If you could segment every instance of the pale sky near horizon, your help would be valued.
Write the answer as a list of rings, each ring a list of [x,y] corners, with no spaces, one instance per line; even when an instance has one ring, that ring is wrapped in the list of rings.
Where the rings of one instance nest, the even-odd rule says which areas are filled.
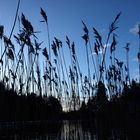
[[[130,44],[130,71],[132,78],[136,78],[138,75],[138,64],[136,60],[138,48],[138,37],[135,33],[137,26],[136,26],[140,21],[140,1],[138,0],[21,0],[19,12],[19,17],[23,12],[27,18],[31,21],[37,31],[41,31],[42,35],[39,41],[45,40],[46,30],[44,25],[39,22],[43,19],[40,15],[40,7],[42,7],[47,13],[50,30],[51,40],[53,40],[54,35],[65,43],[65,36],[68,35],[71,40],[75,42],[77,48],[76,49],[80,63],[81,68],[83,72],[87,73],[87,70],[85,69],[86,61],[84,42],[81,37],[83,33],[81,20],[83,20],[89,28],[91,38],[94,42],[94,37],[92,27],[94,27],[103,35],[104,41],[106,38],[109,25],[113,20],[117,13],[122,12],[118,25],[119,27],[116,32],[118,36],[117,41],[118,39],[117,52],[116,57],[125,61],[125,52],[124,48],[126,43],[129,42]],[[17,0],[0,0],[0,24],[5,26],[5,31],[7,36],[9,36],[12,27],[17,5]],[[16,28],[14,33],[17,33]]]

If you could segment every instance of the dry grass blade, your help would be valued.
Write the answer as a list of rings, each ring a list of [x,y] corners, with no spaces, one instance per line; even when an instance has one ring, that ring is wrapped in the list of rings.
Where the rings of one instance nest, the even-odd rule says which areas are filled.
[[[116,17],[114,20],[111,24],[109,28],[109,34],[110,34],[119,27],[116,26],[116,25],[120,17],[121,13],[120,11],[119,15],[118,13]]]
[[[96,43],[94,43],[94,50],[97,56],[98,56],[98,48]]]
[[[72,46],[72,51],[73,55],[77,54],[75,52],[75,43],[73,42],[71,46]]]
[[[53,40],[52,48],[53,52],[56,57],[58,56],[57,49],[55,42]]]
[[[56,45],[58,49],[61,47],[62,47],[62,42],[58,39],[55,37],[54,37]]]
[[[34,54],[35,52],[34,48],[32,44],[30,44],[29,49],[29,53],[30,53]]]
[[[113,35],[113,39],[112,43],[110,47],[110,53],[112,54],[113,51],[115,51],[115,49],[117,42],[115,36],[116,35]]]
[[[43,41],[40,43],[37,42],[37,40],[35,40],[35,48],[36,52],[40,50],[41,49],[40,46],[42,45]]]
[[[86,46],[89,40],[88,29],[84,22],[82,20],[83,27],[84,25],[83,29],[85,33],[84,34],[82,37],[84,39]]]
[[[128,53],[129,51],[129,47],[130,43],[126,43],[126,46],[123,48],[125,48]]]
[[[86,46],[89,40],[89,38],[87,34],[85,34],[81,37],[84,39]]]
[[[20,40],[15,34],[14,37],[17,43],[20,45]]]
[[[9,39],[11,38],[15,27],[18,15],[19,8],[20,4],[20,0],[18,0],[18,5],[17,6],[16,13],[13,26],[10,34]]]
[[[74,73],[71,68],[70,66],[69,71],[70,77],[73,82],[74,82]]]
[[[22,24],[26,32],[30,34],[34,33],[34,30],[32,25],[31,22],[28,21],[23,13],[22,12],[22,17],[21,18]]]
[[[116,58],[114,58],[116,62],[117,66],[118,65],[121,69],[124,63],[121,61],[120,61]]]
[[[45,12],[42,8],[39,9],[41,9],[40,13],[44,19],[47,24],[48,20],[47,16]]]
[[[119,20],[121,13],[121,12],[117,14],[115,19],[114,22],[115,23]]]
[[[138,60],[140,60],[140,53],[138,51],[137,56]]]
[[[75,46],[74,41],[71,46],[73,59],[76,61],[76,57]]]
[[[83,28],[84,32],[88,35],[88,31],[89,32],[87,27],[85,23],[82,21],[82,23],[84,27]]]
[[[49,60],[49,57],[48,52],[46,48],[44,48],[42,52],[42,54],[47,58],[45,59]]]
[[[102,38],[98,31],[93,27],[94,35],[95,33],[95,38],[99,40],[100,44],[102,42]]]
[[[12,50],[12,49],[9,48],[7,54],[7,55],[9,58],[10,59],[14,61],[14,54]]]
[[[4,26],[2,25],[0,25],[0,38],[1,40],[4,34]]]
[[[4,43],[6,47],[9,47],[13,49],[14,50],[15,50],[14,46],[10,39],[9,39],[5,36],[3,36],[4,40]]]
[[[66,38],[66,42],[69,48],[70,48],[70,41],[67,35]]]
[[[140,39],[140,24],[138,24],[138,32],[137,33]]]

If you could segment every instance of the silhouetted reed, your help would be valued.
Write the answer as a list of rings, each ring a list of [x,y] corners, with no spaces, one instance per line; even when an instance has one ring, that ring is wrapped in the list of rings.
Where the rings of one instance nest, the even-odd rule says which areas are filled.
[[[90,39],[89,30],[83,20],[82,23],[84,34],[82,37],[85,43],[85,50],[87,65],[84,66],[87,68],[87,74],[82,71],[76,49],[75,41],[71,41],[66,35],[66,43],[70,54],[65,54],[63,49],[64,45],[62,41],[56,37],[51,42],[48,24],[48,18],[44,10],[41,7],[40,13],[43,18],[43,20],[46,24],[48,39],[48,47],[42,48],[44,42],[38,43],[40,42],[35,29],[31,23],[23,13],[19,19],[19,23],[21,20],[21,25],[18,32],[13,35],[13,32],[17,18],[20,0],[19,1],[15,18],[15,20],[9,39],[5,34],[3,25],[0,26],[1,54],[0,52],[0,81],[1,79],[0,88],[0,113],[1,111],[0,121],[30,121],[56,119],[71,119],[92,120],[95,124],[98,130],[103,129],[117,128],[122,126],[126,128],[132,118],[134,122],[138,121],[138,116],[140,115],[139,108],[139,103],[140,98],[139,94],[140,88],[140,82],[131,79],[129,68],[129,44],[127,43],[125,48],[126,50],[126,64],[116,57],[117,41],[117,37],[115,33],[118,21],[121,13],[117,14],[114,20],[109,27],[109,29],[105,43],[103,42],[103,38],[96,28],[93,28],[93,30],[95,41],[93,44],[93,49]],[[106,60],[106,55],[108,47],[110,50],[110,64],[107,65]],[[139,68],[140,72],[140,44],[139,46],[138,58]],[[11,38],[12,35],[17,42],[16,47]],[[70,62],[67,62],[67,57],[70,57]],[[43,54],[44,60],[40,59]],[[140,30],[138,33],[140,41]],[[93,64],[93,70],[91,67]]]

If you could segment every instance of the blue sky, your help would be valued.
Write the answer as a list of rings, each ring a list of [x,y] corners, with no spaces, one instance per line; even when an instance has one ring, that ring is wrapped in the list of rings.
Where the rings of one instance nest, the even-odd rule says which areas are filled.
[[[131,43],[130,44],[130,68],[131,76],[135,78],[138,74],[138,67],[136,59],[138,48],[138,37],[134,34],[135,30],[136,24],[140,23],[140,1],[138,0],[21,0],[19,15],[23,12],[27,18],[31,21],[37,31],[42,31],[39,41],[46,40],[47,36],[45,26],[38,21],[42,20],[40,13],[40,6],[46,11],[48,18],[50,30],[51,40],[55,36],[64,42],[65,42],[65,36],[68,35],[71,40],[75,41],[76,49],[81,66],[83,72],[87,73],[87,70],[85,69],[86,61],[84,42],[81,37],[83,35],[82,26],[81,20],[83,20],[89,28],[90,34],[91,39],[93,39],[92,44],[94,41],[92,27],[94,27],[102,34],[105,39],[107,34],[109,24],[112,22],[117,13],[122,12],[119,23],[118,24],[119,28],[116,33],[117,33],[118,37],[117,55],[120,59],[125,60],[125,52],[124,47],[127,42]],[[5,25],[6,35],[8,36],[12,27],[13,22],[15,14],[17,4],[17,0],[5,0],[0,2],[0,24]],[[43,47],[48,43],[44,43],[42,47]],[[16,33],[16,28],[14,32]]]

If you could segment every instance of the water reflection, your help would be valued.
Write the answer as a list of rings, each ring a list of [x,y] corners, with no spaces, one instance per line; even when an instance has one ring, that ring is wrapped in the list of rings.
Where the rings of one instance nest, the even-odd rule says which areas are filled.
[[[61,139],[62,140],[94,140],[94,139],[96,140],[96,135],[95,133],[91,133],[88,129],[87,131],[85,126],[84,128],[84,125],[89,123],[89,122],[73,121],[64,121],[63,126],[61,132],[62,132],[60,137]]]
[[[0,140],[104,140],[108,139],[113,140],[126,140],[130,139],[129,134],[123,128],[119,129],[114,129],[106,130],[106,129],[102,127],[98,128],[94,126],[96,125],[92,123],[94,122],[90,122],[86,121],[87,122],[79,121],[62,121],[64,122],[55,123],[57,122],[53,123],[52,122],[43,126],[42,125],[38,126],[33,126],[36,127],[32,130],[31,128],[22,129],[15,131],[11,130],[7,130],[6,132],[1,133],[1,130],[0,133]]]

